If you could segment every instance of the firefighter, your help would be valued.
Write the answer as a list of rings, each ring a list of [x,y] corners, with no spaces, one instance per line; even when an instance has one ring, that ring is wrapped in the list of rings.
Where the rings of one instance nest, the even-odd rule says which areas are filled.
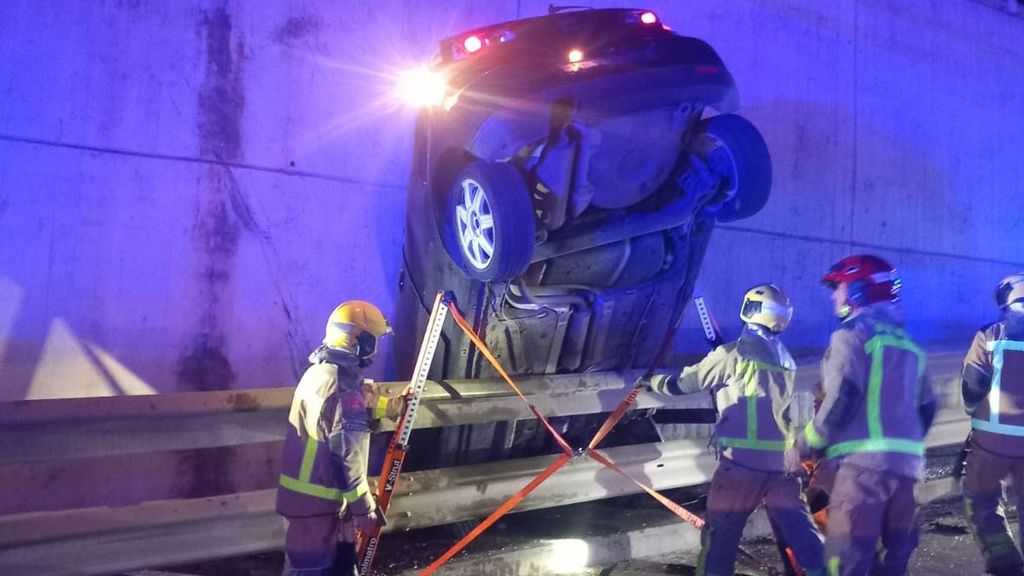
[[[809,576],[824,575],[821,537],[812,523],[801,489],[800,479],[787,472],[786,456],[792,439],[788,410],[793,396],[795,380],[795,363],[778,336],[789,324],[793,308],[782,290],[770,283],[752,287],[745,295],[739,316],[745,325],[738,340],[718,347],[696,365],[684,368],[678,375],[654,375],[649,383],[650,389],[661,394],[678,395],[710,390],[718,409],[715,437],[720,461],[712,480],[707,499],[707,522],[701,536],[702,546],[697,569],[697,575],[722,576],[734,574],[736,556],[744,527],[750,514],[763,503],[772,522],[792,548],[799,563]],[[790,462],[790,469],[799,467],[799,462]]]
[[[898,302],[900,283],[893,268],[885,260],[871,255],[856,255],[842,259],[830,268],[821,281],[832,290],[833,309],[842,322],[832,336],[822,362],[821,387],[822,405],[797,440],[797,448],[804,457],[823,454],[837,467],[830,496],[825,556],[829,575],[866,575],[872,568],[880,541],[882,551],[879,572],[887,576],[904,575],[910,557],[918,543],[917,506],[913,491],[923,472],[924,436],[934,417],[936,405],[925,370],[925,355],[905,331]]]
[[[279,480],[276,508],[286,521],[284,576],[317,576],[331,574],[357,575],[354,531],[370,531],[381,521],[367,481],[369,439],[372,421],[383,417],[396,418],[404,407],[402,397],[380,397],[361,375],[376,350],[378,340],[392,331],[378,307],[363,301],[347,301],[337,307],[329,317],[323,342],[309,357],[310,365],[296,386],[291,405]]]
[[[965,358],[961,386],[965,409],[972,418],[972,433],[968,443],[967,465],[963,485],[965,513],[975,539],[985,560],[987,573],[1001,576],[1024,574],[1024,563],[1008,527],[1001,503],[1001,481],[1010,476],[1020,511],[1024,498],[1024,416],[1020,408],[1024,403],[1024,273],[1009,276],[1000,282],[995,293],[996,302],[1001,312],[1001,320],[985,327],[978,331]]]

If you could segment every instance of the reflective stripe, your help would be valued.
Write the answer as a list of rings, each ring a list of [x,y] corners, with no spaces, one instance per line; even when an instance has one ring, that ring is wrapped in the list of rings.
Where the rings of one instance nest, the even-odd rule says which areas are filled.
[[[989,420],[994,424],[998,424],[1001,404],[1001,375],[1003,364],[1003,351],[1002,347],[997,348],[995,341],[986,342],[986,347],[993,355],[993,374],[989,396]]]
[[[339,502],[344,498],[340,490],[330,488],[301,481],[281,473],[279,477],[279,484],[283,487],[295,492],[328,500],[337,501]]]
[[[972,428],[1003,435],[1024,437],[1024,426],[1012,425],[977,419],[972,419]]]
[[[772,364],[760,362],[755,360],[741,360],[741,365],[746,364],[752,366],[754,370],[759,370],[783,373],[793,371],[784,367]]]
[[[1020,351],[1024,351],[1024,341],[1008,340],[987,341],[986,346],[989,351],[994,351],[997,349],[1006,349]]]
[[[757,403],[756,382],[753,391],[748,388],[745,400],[747,407],[747,440],[755,442],[758,441],[758,424]]]
[[[291,477],[283,473],[279,475],[279,484],[283,487],[302,494],[339,502],[343,499],[344,495],[338,489],[312,483],[310,481],[318,449],[318,443],[313,437],[307,437],[298,478]]]
[[[757,384],[758,368],[755,362],[741,362],[739,366],[739,374],[744,383],[744,397],[757,397]]]
[[[840,558],[837,556],[833,556],[828,558],[828,572],[829,576],[840,576],[839,567],[840,569]]]
[[[924,443],[920,441],[894,438],[874,438],[863,440],[853,440],[839,443],[829,448],[826,452],[827,456],[831,458],[857,452],[891,452],[923,456],[925,451]]]
[[[737,368],[737,377],[744,383],[743,392],[746,403],[746,421],[747,431],[746,438],[719,436],[717,442],[720,447],[727,448],[737,448],[768,451],[784,451],[791,442],[783,440],[763,440],[758,437],[758,414],[757,410],[758,390],[758,377],[760,371],[783,373],[792,371],[783,367],[754,360],[741,359]]]
[[[1004,424],[999,421],[1001,404],[1001,379],[1004,362],[1004,350],[1010,350],[1024,352],[1024,342],[1009,340],[986,341],[986,349],[993,354],[993,374],[991,382],[991,389],[988,395],[989,411],[989,418],[987,422],[972,418],[972,428],[978,429],[1000,434],[1015,436],[1024,436],[1024,426]]]
[[[865,345],[866,352],[873,353],[875,348],[879,348],[884,346],[900,348],[912,352],[917,356],[919,361],[918,370],[918,376],[921,377],[924,372],[924,359],[926,356],[923,350],[908,338],[904,331],[901,328],[885,324],[883,329],[893,333],[890,334],[877,334],[868,341]]]
[[[342,496],[346,502],[352,502],[360,498],[370,490],[367,482],[365,479],[352,490],[342,493]]]
[[[308,482],[311,476],[313,467],[315,461],[317,449],[317,441],[310,436],[307,436],[306,443],[300,469],[298,480],[302,482]]]
[[[389,403],[389,398],[382,395],[378,397],[375,407],[373,411],[373,418],[378,420],[387,417],[387,410]]]
[[[865,409],[867,421],[868,439],[844,441],[829,447],[825,454],[830,458],[858,452],[892,452],[924,456],[924,445],[922,441],[891,437],[886,437],[883,429],[882,420],[881,394],[883,382],[885,348],[895,348],[911,352],[916,356],[918,365],[917,370],[918,380],[914,385],[914,398],[920,397],[920,379],[925,370],[924,352],[915,344],[909,340],[901,327],[883,323],[879,323],[875,325],[876,334],[864,344],[864,350],[871,355],[871,362]]]
[[[864,348],[871,353],[871,361],[867,399],[867,414],[868,434],[870,438],[879,438],[883,437],[881,417],[881,388],[884,350],[886,345],[877,339],[882,337],[877,336],[868,341]]]
[[[812,422],[808,422],[804,430],[805,438],[808,444],[811,448],[818,449],[824,448],[828,443],[827,439],[817,432],[812,420]]]
[[[744,439],[724,437],[719,437],[717,440],[720,446],[755,450],[774,451],[784,451],[789,443],[786,441],[773,441],[753,439]]]

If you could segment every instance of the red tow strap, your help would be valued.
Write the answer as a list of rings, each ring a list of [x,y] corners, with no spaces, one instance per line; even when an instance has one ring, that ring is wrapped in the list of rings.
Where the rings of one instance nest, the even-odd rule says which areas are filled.
[[[494,512],[420,573],[420,576],[429,576],[522,501],[528,495],[569,461],[573,456],[573,450],[542,414],[529,401],[525,395],[504,370],[485,344],[475,333],[453,302],[448,302],[449,310],[456,323],[473,342],[494,368],[531,410],[555,439],[564,453],[560,456],[525,486],[508,499]],[[681,519],[699,529],[703,528],[705,521],[661,494],[646,484],[628,475],[600,452],[595,449],[631,407],[642,389],[637,386],[632,389],[601,426],[583,453],[632,482],[650,495]]]

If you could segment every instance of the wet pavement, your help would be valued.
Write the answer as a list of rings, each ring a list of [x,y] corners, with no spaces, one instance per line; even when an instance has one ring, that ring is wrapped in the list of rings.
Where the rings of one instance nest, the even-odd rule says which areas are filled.
[[[552,573],[567,576],[639,576],[695,574],[699,534],[645,494],[639,494],[575,505],[513,514],[498,521],[436,574],[440,576],[545,576]],[[981,559],[961,515],[962,505],[960,497],[944,497],[957,448],[929,451],[928,482],[919,492],[921,499],[932,500],[921,508],[921,542],[912,559],[910,574],[920,576],[982,576]],[[473,521],[383,536],[374,576],[414,576],[474,527]],[[198,564],[162,568],[165,573],[196,576],[279,576],[284,557],[279,551]],[[773,541],[765,536],[746,537],[742,548],[749,554],[738,556],[737,575],[774,576],[783,573]],[[703,512],[707,485],[663,491],[670,498],[698,515]],[[748,524],[748,533],[768,534],[766,516],[756,513]],[[572,561],[589,556],[588,567],[572,567]],[[1007,511],[1016,534],[1016,509]]]
[[[673,517],[645,496],[630,496],[586,505],[531,512],[511,516],[500,522],[471,545],[465,558],[478,556],[511,557],[547,540],[554,539],[598,537],[612,532],[672,522]],[[971,576],[983,574],[980,557],[960,513],[960,500],[935,501],[922,508],[921,543],[912,560],[910,574],[922,576]],[[380,576],[396,576],[416,573],[458,539],[471,525],[466,524],[460,527],[441,527],[385,536],[375,573]],[[623,576],[686,575],[695,573],[696,552],[691,542],[685,551],[623,562],[611,562],[576,570],[557,572],[568,576]],[[166,572],[199,576],[278,576],[283,556],[275,552],[194,565],[163,568]],[[758,560],[740,556],[737,566],[737,574],[749,576],[771,576],[782,573],[772,540],[761,537],[746,540],[743,548]],[[508,564],[492,563],[481,574],[509,575],[518,574],[550,574],[556,573],[542,568],[526,569],[511,560]],[[672,492],[672,496],[699,511],[701,503],[698,492],[691,488]],[[450,570],[440,569],[438,575],[475,573],[454,563]],[[1015,520],[1015,511],[1010,510],[1011,520]]]
[[[919,576],[981,576],[984,572],[980,556],[961,514],[960,500],[946,500],[929,504],[922,508],[921,542],[912,559],[909,574]],[[631,561],[589,573],[604,576],[620,576],[687,575],[695,573],[692,553]],[[745,543],[743,548],[761,560],[760,564],[742,556],[737,563],[737,574],[752,576],[774,576],[782,573],[780,564],[775,561],[775,543],[768,538],[758,538]],[[1016,512],[1011,509],[1010,513],[1016,537]]]

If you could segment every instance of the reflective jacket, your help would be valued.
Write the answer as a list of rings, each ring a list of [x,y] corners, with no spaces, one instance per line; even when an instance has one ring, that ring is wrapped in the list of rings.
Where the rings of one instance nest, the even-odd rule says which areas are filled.
[[[367,481],[367,458],[369,446],[369,418],[363,393],[361,371],[354,355],[321,347],[310,356],[311,365],[306,371],[296,387],[289,415],[289,424],[283,450],[276,505],[278,513],[291,517],[337,514],[346,503],[353,507],[353,512],[366,514],[374,506]]]
[[[785,471],[783,453],[791,441],[789,410],[793,395],[795,379],[795,365],[788,351],[776,337],[765,338],[754,329],[746,328],[738,340],[718,347],[697,364],[683,369],[676,378],[652,378],[652,390],[663,394],[678,395],[707,390],[713,394],[718,412],[715,439],[720,454],[746,467],[766,471]]]
[[[925,355],[904,330],[898,308],[892,303],[877,303],[869,306],[856,316],[846,321],[833,333],[822,363],[822,403],[812,422],[804,429],[808,446],[825,450],[827,457],[866,468],[918,479],[923,471],[924,436],[935,414],[935,400],[926,374]]]
[[[1024,456],[1024,340],[1009,339],[1004,322],[997,322],[984,328],[977,333],[964,361],[962,389],[965,407],[971,416],[975,441],[989,451],[1013,457]]]

